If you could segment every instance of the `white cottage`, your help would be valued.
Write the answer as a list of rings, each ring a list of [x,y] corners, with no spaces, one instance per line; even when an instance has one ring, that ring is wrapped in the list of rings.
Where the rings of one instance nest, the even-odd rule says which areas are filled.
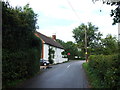
[[[49,54],[48,56],[49,50],[49,48],[52,48],[55,52],[54,57],[53,61],[54,59],[54,64],[59,63],[61,63],[67,61],[67,58],[63,58],[62,55],[62,53],[64,50],[63,46],[61,45],[57,42],[56,41],[56,35],[52,35],[52,38],[48,37],[44,35],[39,32],[37,32],[34,34],[42,40],[42,54],[41,58],[45,60],[48,60]]]

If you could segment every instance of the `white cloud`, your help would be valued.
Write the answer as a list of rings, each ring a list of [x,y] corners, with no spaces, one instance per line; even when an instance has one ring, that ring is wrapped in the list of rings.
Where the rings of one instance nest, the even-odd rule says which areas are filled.
[[[38,31],[44,34],[44,35],[51,36],[55,33],[57,37],[57,39],[60,39],[66,42],[69,41],[73,41],[74,43],[74,38],[72,37],[73,35],[72,30],[73,32],[74,27],[76,27],[80,24],[76,23],[74,24],[73,24],[70,26],[56,26],[50,29],[40,29],[36,31]]]
[[[116,35],[118,34],[117,25],[113,26],[112,27],[112,22],[113,22],[111,17],[110,16],[110,10],[116,8],[114,7],[116,6],[112,7],[108,5],[103,5],[102,2],[96,2],[94,5],[92,1],[93,0],[9,0],[13,7],[14,6],[23,6],[27,4],[28,2],[30,5],[30,7],[32,7],[36,14],[37,12],[39,16],[38,19],[38,25],[41,26],[43,25],[42,30],[41,27],[39,31],[44,34],[50,36],[54,33],[56,33],[57,37],[62,40],[66,41],[70,41],[70,40],[74,41],[74,39],[72,37],[72,30],[76,27],[83,23],[87,24],[87,22],[92,22],[94,25],[99,27],[99,31],[106,35],[109,33],[113,34],[111,35]],[[47,22],[50,22],[49,20],[51,20],[57,22],[58,19],[62,19],[64,23],[65,22],[64,20],[69,20],[73,20],[73,24],[72,22],[69,26],[62,26],[62,24],[58,26],[57,23],[53,23],[53,25],[50,23],[51,27],[49,27]],[[77,17],[70,6],[68,2],[70,2],[74,8],[76,12],[80,19],[77,18]],[[99,11],[102,10],[101,12]],[[62,23],[61,21],[60,23]]]

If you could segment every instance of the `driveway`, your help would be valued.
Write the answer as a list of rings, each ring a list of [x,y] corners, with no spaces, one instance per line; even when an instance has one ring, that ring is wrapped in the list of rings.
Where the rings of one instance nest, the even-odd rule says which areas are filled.
[[[50,66],[53,68],[42,70],[44,72],[40,74],[33,78],[28,80],[19,87],[21,88],[88,88],[89,84],[88,86],[88,81],[85,74],[84,69],[83,71],[82,63],[86,62],[84,61],[69,61],[71,62],[56,65]]]

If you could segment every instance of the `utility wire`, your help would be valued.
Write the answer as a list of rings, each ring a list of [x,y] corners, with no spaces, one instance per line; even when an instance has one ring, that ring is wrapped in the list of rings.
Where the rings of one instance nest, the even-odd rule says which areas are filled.
[[[73,7],[70,1],[68,0],[67,1],[69,5],[72,9],[72,10],[75,14],[78,19],[80,20],[79,16]]]
[[[88,60],[88,56],[87,52],[88,52],[87,49],[87,30],[86,32],[87,28],[86,26],[85,31],[85,49],[86,51],[85,51],[86,63]],[[67,0],[68,3],[77,17],[80,21],[80,19],[78,15],[72,5],[69,0]]]

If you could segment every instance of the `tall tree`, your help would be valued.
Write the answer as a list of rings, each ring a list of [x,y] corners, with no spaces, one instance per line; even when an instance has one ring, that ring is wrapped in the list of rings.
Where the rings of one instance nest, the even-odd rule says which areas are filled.
[[[65,46],[65,42],[59,39],[56,39],[56,41],[62,45],[64,47]]]
[[[103,54],[106,55],[114,54],[118,52],[118,43],[116,37],[114,37],[110,34],[109,34],[105,37],[107,38],[101,39],[102,49]]]
[[[15,50],[20,48],[32,46],[32,40],[33,35],[34,37],[34,32],[35,32],[37,25],[36,27],[37,19],[37,14],[35,14],[33,10],[31,10],[33,9],[29,7],[29,4],[25,5],[27,6],[24,6],[23,10],[21,7],[12,8],[14,7],[10,6],[8,2],[2,2],[2,7],[3,5],[2,12],[3,10],[2,17],[3,21],[2,24],[3,22],[2,30],[3,38],[2,36],[3,42],[3,48],[7,48],[10,49],[10,48]],[[31,44],[29,44],[27,43],[31,43]]]
[[[75,56],[78,56],[78,50],[76,46],[76,44],[71,41],[67,41],[69,42],[66,42],[64,48],[65,46],[65,50],[66,54],[70,53],[69,57],[68,55],[69,59],[75,59]]]
[[[79,26],[77,28],[73,29],[73,33],[74,35],[73,36],[75,39],[78,45],[78,48],[81,48],[83,53],[85,53],[85,30],[86,28],[87,40],[87,47],[89,51],[88,51],[90,55],[90,53],[93,49],[94,52],[94,48],[98,45],[102,35],[99,31],[98,33],[98,27],[94,26],[96,25],[91,25],[93,24],[89,22],[88,25],[83,24],[83,23]]]
[[[66,55],[65,56],[69,53],[70,53],[70,56],[68,56],[70,60],[71,59],[75,59],[75,56],[78,56],[79,58],[80,54],[78,50],[77,45],[78,44],[76,44],[71,41],[65,42],[59,39],[57,39],[57,43],[58,42],[63,46],[65,50],[62,54]]]

